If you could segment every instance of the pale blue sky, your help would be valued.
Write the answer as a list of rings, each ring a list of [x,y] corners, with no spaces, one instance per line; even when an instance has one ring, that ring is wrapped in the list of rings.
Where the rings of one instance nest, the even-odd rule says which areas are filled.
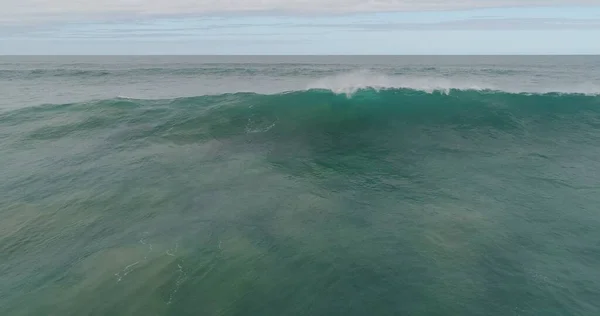
[[[404,12],[362,12],[358,10],[351,12],[299,12],[291,11],[284,14],[247,12],[188,13],[175,12],[167,14],[134,14],[125,12],[96,14],[91,18],[61,13],[50,19],[9,20],[5,18],[4,25],[0,25],[0,54],[600,54],[600,0],[597,5],[575,6],[516,7],[510,5],[501,7],[463,9],[441,8],[437,10],[415,8]]]

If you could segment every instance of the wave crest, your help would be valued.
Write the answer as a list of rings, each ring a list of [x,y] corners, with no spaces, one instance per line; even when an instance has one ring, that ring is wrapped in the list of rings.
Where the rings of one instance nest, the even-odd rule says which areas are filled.
[[[373,89],[378,91],[392,89],[407,89],[421,91],[429,93],[437,92],[447,94],[454,90],[469,91],[494,91],[517,94],[522,93],[543,94],[552,93],[573,94],[600,95],[600,85],[595,83],[585,82],[565,87],[549,87],[542,89],[538,87],[528,89],[526,84],[513,81],[508,82],[502,85],[495,83],[486,82],[478,78],[453,78],[440,76],[436,77],[427,76],[401,75],[389,75],[364,69],[355,71],[324,77],[311,82],[306,86],[305,90],[311,90],[318,89],[329,90],[337,94],[345,94],[349,96],[353,95],[361,90],[368,89]]]

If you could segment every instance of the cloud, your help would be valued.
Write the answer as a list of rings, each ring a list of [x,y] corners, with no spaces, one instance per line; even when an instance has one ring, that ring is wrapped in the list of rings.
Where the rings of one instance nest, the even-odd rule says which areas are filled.
[[[100,0],[0,0],[0,23],[22,24],[29,22],[71,19],[86,19],[116,17],[158,16],[201,14],[214,14],[248,12],[267,12],[311,14],[328,13],[343,13],[385,11],[435,11],[503,7],[582,5],[600,5],[599,0]]]
[[[122,39],[131,40],[142,39],[167,40],[178,39],[195,40],[218,39],[264,38],[279,39],[291,37],[298,39],[303,36],[318,38],[324,34],[333,32],[338,34],[362,32],[428,31],[490,31],[513,30],[519,31],[530,30],[600,30],[600,18],[594,19],[544,18],[482,17],[447,21],[418,23],[412,22],[382,22],[374,20],[369,21],[340,17],[333,17],[326,19],[304,18],[291,19],[287,21],[283,18],[263,21],[259,18],[240,21],[234,19],[228,20],[214,20],[208,19],[198,20],[176,19],[163,21],[157,20],[144,22],[85,25],[77,25],[72,27],[44,28],[26,32],[17,32],[11,36],[31,39],[42,38],[69,39]]]
[[[589,20],[569,19],[537,18],[495,18],[461,20],[430,23],[382,23],[325,25],[328,27],[335,27],[356,30],[374,31],[397,30],[478,30],[581,30],[600,29],[600,19]],[[319,25],[308,25],[306,26],[319,27],[326,27]]]

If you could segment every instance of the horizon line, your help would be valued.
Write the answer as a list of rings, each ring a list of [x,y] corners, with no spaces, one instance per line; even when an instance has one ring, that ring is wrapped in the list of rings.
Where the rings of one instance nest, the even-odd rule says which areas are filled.
[[[466,57],[473,56],[516,56],[514,57],[526,56],[600,56],[600,53],[581,53],[559,54],[547,53],[543,54],[535,53],[516,53],[508,54],[504,53],[492,54],[488,53],[482,54],[473,53],[471,54],[0,54],[0,57],[73,57],[77,56],[82,57],[325,57],[329,56],[334,57],[359,57],[376,56],[399,57],[425,57],[448,56],[462,56]]]

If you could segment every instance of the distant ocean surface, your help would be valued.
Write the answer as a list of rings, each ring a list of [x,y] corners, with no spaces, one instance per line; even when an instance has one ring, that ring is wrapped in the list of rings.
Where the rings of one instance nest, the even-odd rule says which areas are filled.
[[[600,315],[600,56],[439,56],[183,57],[4,57],[0,60],[0,315],[258,315],[361,315],[544,315]]]

